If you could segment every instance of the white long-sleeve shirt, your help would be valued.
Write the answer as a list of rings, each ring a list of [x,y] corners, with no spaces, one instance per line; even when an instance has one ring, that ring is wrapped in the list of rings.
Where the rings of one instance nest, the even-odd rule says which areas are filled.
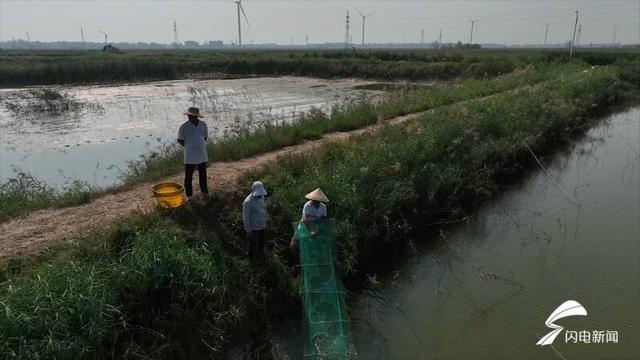
[[[265,230],[268,218],[264,197],[253,197],[250,193],[243,202],[243,209],[242,211],[244,228],[247,233],[257,230]]]

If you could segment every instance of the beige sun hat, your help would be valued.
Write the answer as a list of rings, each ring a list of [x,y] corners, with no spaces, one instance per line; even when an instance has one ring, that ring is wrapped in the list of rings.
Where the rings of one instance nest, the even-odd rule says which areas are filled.
[[[329,199],[328,198],[320,188],[317,188],[317,189],[311,192],[306,195],[305,196],[306,199],[311,200],[319,201],[323,203],[329,203]]]
[[[184,113],[184,115],[187,115],[199,117],[203,117],[200,113],[198,107],[189,107],[187,111],[187,112]]]

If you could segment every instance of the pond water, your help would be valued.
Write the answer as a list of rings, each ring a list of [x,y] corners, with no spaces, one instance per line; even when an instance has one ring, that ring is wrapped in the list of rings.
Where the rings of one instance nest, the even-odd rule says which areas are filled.
[[[366,95],[374,99],[382,95],[382,91],[361,88],[372,82],[359,80],[327,80],[293,77],[253,78],[222,80],[182,80],[111,86],[107,85],[51,88],[68,95],[69,110],[61,111],[41,111],[48,103],[34,99],[29,88],[0,90],[0,182],[12,177],[18,169],[28,173],[54,187],[60,187],[74,178],[102,187],[119,183],[120,170],[126,168],[127,161],[138,159],[141,154],[160,148],[162,144],[175,142],[178,126],[187,119],[182,114],[188,106],[199,106],[209,126],[211,138],[232,136],[234,128],[258,126],[265,123],[273,124],[294,121],[313,107],[326,111],[333,105]]]
[[[640,107],[614,115],[560,152],[542,161],[549,173],[540,168],[484,206],[469,221],[432,230],[417,239],[414,253],[386,274],[377,274],[377,284],[362,291],[351,304],[352,328],[360,357],[364,359],[639,359],[640,353]],[[537,341],[552,330],[544,323],[556,308],[567,300],[576,300],[587,310],[587,316],[575,316],[557,320],[556,324],[565,328],[550,346],[536,346]],[[588,343],[584,334],[581,342],[566,341],[565,334],[583,330],[591,332]],[[594,343],[607,329],[611,335],[604,343]],[[617,343],[613,341],[613,331],[617,331]]]

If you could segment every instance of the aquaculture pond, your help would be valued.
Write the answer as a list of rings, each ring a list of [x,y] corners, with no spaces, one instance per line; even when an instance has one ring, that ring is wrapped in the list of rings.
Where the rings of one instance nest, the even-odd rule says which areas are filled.
[[[155,82],[139,84],[5,89],[0,90],[0,182],[13,177],[17,171],[27,172],[51,186],[59,187],[72,180],[82,180],[94,185],[103,186],[118,184],[121,171],[129,161],[138,159],[140,155],[159,148],[166,143],[174,143],[178,127],[185,119],[184,110],[193,104],[200,107],[209,126],[211,139],[234,135],[238,129],[294,121],[313,107],[326,111],[333,105],[366,95],[374,99],[384,93],[380,90],[361,88],[372,82],[359,80],[325,80],[295,77],[269,77],[220,80],[188,80]]]
[[[407,259],[393,264],[384,272],[370,278],[367,288],[354,296],[351,305],[352,328],[359,353],[362,359],[639,359],[640,352],[640,107],[613,115],[558,152],[540,159],[544,169],[540,166],[464,221],[444,226],[428,226],[415,240],[416,246]],[[544,324],[550,314],[566,300],[575,300],[586,309],[587,315],[567,317],[554,322],[565,328],[550,346],[536,346],[537,341],[552,330]]]

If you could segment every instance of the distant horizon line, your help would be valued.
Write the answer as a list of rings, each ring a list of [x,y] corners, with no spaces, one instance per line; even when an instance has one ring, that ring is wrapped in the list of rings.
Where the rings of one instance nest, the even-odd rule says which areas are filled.
[[[447,45],[445,46],[460,44],[466,46],[468,43],[462,40],[438,43],[437,41],[425,42],[372,42],[363,44],[359,43],[333,42],[312,43],[304,44],[300,43],[296,44],[282,43],[273,42],[267,43],[252,43],[239,45],[234,42],[225,42],[221,40],[211,40],[206,43],[193,40],[189,40],[177,43],[145,42],[140,41],[134,42],[127,41],[107,42],[106,45],[159,46],[158,48],[222,48],[245,48],[271,46],[278,47],[294,47],[343,46],[361,48],[390,45],[394,46],[401,45],[409,45],[415,47],[420,47],[431,48],[435,45]],[[34,44],[32,45],[65,45],[92,46],[98,48],[104,46],[105,42],[68,40],[43,41],[37,40],[16,39],[12,40],[1,40],[0,44],[14,45],[20,45],[20,49],[30,49],[22,45]],[[564,47],[569,45],[569,41],[544,44],[542,43],[520,43],[474,42],[473,45],[479,45],[513,47],[527,46],[546,47]],[[616,47],[619,46],[640,46],[640,43],[604,42],[581,43],[577,47],[600,46]]]

